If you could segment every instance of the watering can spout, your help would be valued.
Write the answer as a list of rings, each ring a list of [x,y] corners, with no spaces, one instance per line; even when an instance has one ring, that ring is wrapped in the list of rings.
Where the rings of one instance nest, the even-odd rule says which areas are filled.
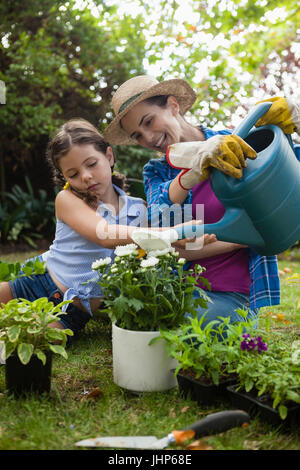
[[[238,208],[228,208],[222,219],[216,223],[204,225],[204,233],[215,234],[217,238],[224,240],[222,241],[231,242],[234,237],[235,243],[239,243],[244,245],[248,245],[254,248],[256,247],[260,249],[265,246],[265,242],[259,233],[255,228],[251,220],[245,211]]]
[[[215,223],[200,225],[187,225],[176,229],[179,239],[184,238],[199,237],[206,233],[211,234],[215,234],[218,239],[226,242],[230,242],[234,239],[235,243],[238,243],[260,249],[264,248],[265,244],[264,240],[254,226],[251,220],[245,211],[240,208],[228,208],[225,213],[222,219]]]

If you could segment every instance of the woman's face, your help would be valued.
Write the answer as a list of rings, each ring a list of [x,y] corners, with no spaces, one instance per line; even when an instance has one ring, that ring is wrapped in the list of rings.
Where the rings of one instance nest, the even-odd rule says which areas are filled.
[[[179,105],[174,97],[170,96],[165,107],[149,104],[144,101],[135,106],[122,118],[121,123],[122,127],[129,136],[137,140],[140,145],[147,148],[164,153],[166,153],[168,145],[180,142],[181,138],[181,128],[179,118]]]

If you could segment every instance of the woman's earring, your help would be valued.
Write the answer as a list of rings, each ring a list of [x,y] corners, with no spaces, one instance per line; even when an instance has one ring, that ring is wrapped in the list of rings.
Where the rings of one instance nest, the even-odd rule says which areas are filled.
[[[70,186],[69,182],[66,182],[63,188],[65,190],[67,190]]]

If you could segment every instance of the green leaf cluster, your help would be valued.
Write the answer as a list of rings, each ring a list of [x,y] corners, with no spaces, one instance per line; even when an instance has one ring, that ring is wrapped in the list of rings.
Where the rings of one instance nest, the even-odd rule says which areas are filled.
[[[1,243],[6,243],[10,241],[24,241],[31,247],[36,248],[36,240],[44,238],[48,239],[55,234],[55,216],[54,201],[49,199],[47,192],[43,189],[39,189],[36,196],[32,184],[27,176],[25,176],[25,183],[27,190],[23,190],[19,185],[13,185],[11,191],[3,194],[4,197],[2,201],[0,199],[0,239]]]
[[[230,323],[230,318],[218,317],[218,319],[210,322],[206,322],[205,315],[199,319],[190,317],[186,323],[182,325],[179,331],[160,329],[160,338],[165,339],[168,354],[178,360],[178,366],[175,372],[177,375],[180,370],[192,370],[196,378],[205,379],[217,385],[223,380],[234,378],[237,390],[241,389],[247,392],[253,392],[255,396],[268,399],[272,404],[273,408],[278,409],[281,419],[286,419],[289,404],[300,403],[300,340],[294,340],[291,344],[287,343],[282,333],[257,329],[255,320],[247,319],[247,311],[239,310],[241,321],[236,323]],[[243,333],[248,333],[252,336],[262,335],[268,346],[266,351],[248,350],[242,350],[241,345]]]
[[[49,350],[66,358],[68,357],[65,349],[68,335],[73,335],[72,331],[68,329],[51,328],[49,324],[58,320],[58,317],[63,313],[61,309],[64,304],[69,303],[69,301],[62,302],[56,306],[46,298],[40,298],[32,302],[25,299],[13,299],[6,304],[2,304],[0,311],[0,341],[3,341],[5,345],[5,357],[7,358],[12,354],[17,354],[20,360],[23,364],[27,364],[34,353],[45,365],[46,359],[46,352]]]
[[[238,389],[242,389],[248,392],[252,391],[260,397],[266,396],[271,399],[273,408],[277,408],[282,419],[286,419],[289,403],[300,403],[300,345],[299,340],[292,343],[288,347],[281,334],[273,332],[268,339],[268,350],[260,354],[243,351],[235,369],[238,377]]]
[[[149,331],[155,331],[161,328],[170,329],[179,327],[184,321],[187,313],[195,314],[197,306],[206,306],[209,300],[204,290],[197,286],[197,277],[205,283],[206,279],[201,276],[203,269],[199,266],[195,276],[189,271],[185,271],[182,262],[174,252],[165,253],[158,256],[159,262],[153,266],[143,267],[140,262],[145,258],[140,258],[141,250],[134,249],[124,256],[116,256],[113,263],[108,266],[100,266],[97,270],[99,277],[99,285],[104,297],[104,308],[113,322],[116,322],[119,327],[132,330]],[[194,290],[199,290],[200,297],[195,299],[193,295]]]
[[[21,268],[21,264],[19,262],[15,263],[7,263],[0,260],[0,282],[5,282],[14,281],[16,278],[38,274],[43,274],[45,271],[45,263],[36,258],[36,259],[26,262]]]
[[[71,118],[81,117],[88,120],[101,130],[110,118],[110,103],[112,95],[118,85],[135,74],[144,73],[143,61],[145,54],[145,40],[143,30],[140,26],[143,21],[140,15],[134,17],[129,14],[119,15],[116,8],[101,0],[94,0],[92,11],[89,2],[82,2],[81,6],[74,0],[46,0],[38,3],[34,0],[23,2],[17,0],[13,2],[0,2],[0,79],[4,82],[6,89],[6,104],[0,106],[1,144],[0,155],[0,193],[10,189],[11,183],[19,174],[35,175],[35,185],[40,188],[41,174],[47,180],[47,172],[43,170],[40,163],[45,151],[47,140],[64,121]]]
[[[230,317],[218,317],[218,319],[208,322],[206,320],[205,315],[199,318],[190,316],[179,331],[169,331],[164,329],[160,329],[160,336],[166,340],[168,353],[178,361],[178,365],[175,374],[177,375],[180,370],[192,370],[196,378],[204,378],[218,386],[221,380],[231,378],[235,372],[234,368],[239,360],[242,351],[240,347],[242,336],[245,331],[249,332],[254,329],[254,320],[247,320],[247,311],[239,310],[239,314],[241,317],[241,322],[230,323]]]

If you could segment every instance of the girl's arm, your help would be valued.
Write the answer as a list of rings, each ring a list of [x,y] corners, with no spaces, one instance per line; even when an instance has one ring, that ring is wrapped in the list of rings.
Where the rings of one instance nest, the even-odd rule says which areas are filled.
[[[137,226],[132,226],[113,224],[108,224],[105,219],[98,214],[81,199],[69,191],[61,191],[57,196],[55,201],[56,211],[56,217],[66,224],[83,237],[92,242],[113,250],[118,245],[123,245],[134,242],[131,237],[133,231],[137,230]],[[171,227],[156,227],[151,230],[163,231],[167,230]],[[177,242],[177,246],[185,246],[186,239]],[[185,225],[189,225],[192,221],[185,224],[180,224],[177,226]],[[196,223],[200,225],[201,221],[194,221]]]
[[[88,240],[92,242],[113,250],[118,245],[122,245],[132,243],[131,234],[136,228],[135,226],[131,226],[112,224],[108,224],[105,219],[98,214],[81,199],[69,191],[61,191],[57,196],[55,201],[56,213],[56,217],[62,221],[79,234]]]
[[[239,244],[220,241],[217,240],[211,243],[206,244],[200,249],[188,249],[176,248],[180,256],[184,258],[188,261],[193,261],[219,255],[243,248],[247,248],[247,246]]]

